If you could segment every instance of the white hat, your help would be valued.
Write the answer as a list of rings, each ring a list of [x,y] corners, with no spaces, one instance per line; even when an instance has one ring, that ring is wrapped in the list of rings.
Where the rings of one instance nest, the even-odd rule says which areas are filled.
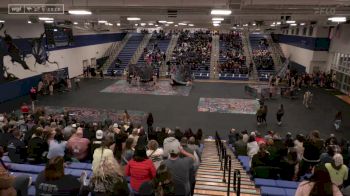
[[[333,156],[334,163],[336,167],[337,165],[337,167],[341,165],[343,165],[343,156],[341,154],[337,153]]]
[[[114,123],[113,126],[113,128],[118,128],[118,124],[116,123]]]
[[[4,116],[0,116],[0,122],[3,122],[4,120]]]
[[[101,130],[97,130],[96,133],[96,139],[102,139],[103,137],[103,131]]]
[[[75,128],[78,126],[76,124],[72,124],[72,127]]]

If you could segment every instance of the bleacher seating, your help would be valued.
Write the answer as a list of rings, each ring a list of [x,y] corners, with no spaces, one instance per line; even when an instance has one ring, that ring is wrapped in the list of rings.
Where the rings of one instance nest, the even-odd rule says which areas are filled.
[[[274,74],[275,72],[274,65],[271,54],[269,53],[268,48],[269,47],[265,41],[264,42],[265,39],[263,34],[250,34],[249,38],[250,40],[251,47],[253,56],[252,55],[258,74],[259,80],[264,81],[268,81],[270,76]]]
[[[134,33],[130,35],[132,35],[124,47],[116,58],[108,69],[107,71],[107,75],[112,75],[112,72],[113,70],[116,76],[120,76],[124,73],[124,69],[126,68],[135,52],[140,44],[144,37],[144,34],[136,33]],[[118,63],[117,60],[118,58],[121,62],[122,63]]]
[[[231,32],[230,34],[220,34],[219,47],[220,52],[219,57],[219,79],[224,80],[249,80],[248,69],[246,63],[245,56],[243,56],[243,51],[241,35],[235,32]]]

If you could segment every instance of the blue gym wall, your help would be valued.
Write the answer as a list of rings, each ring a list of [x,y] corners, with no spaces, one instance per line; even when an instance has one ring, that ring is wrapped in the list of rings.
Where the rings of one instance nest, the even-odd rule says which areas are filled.
[[[325,38],[309,37],[292,35],[276,34],[272,34],[272,35],[274,42],[287,44],[302,48],[311,50],[316,51],[328,51],[330,46],[330,40],[329,38]]]

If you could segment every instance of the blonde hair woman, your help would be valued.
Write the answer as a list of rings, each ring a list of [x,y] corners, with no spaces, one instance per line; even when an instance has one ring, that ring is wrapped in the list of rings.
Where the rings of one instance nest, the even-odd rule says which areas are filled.
[[[104,195],[129,195],[129,189],[126,181],[123,177],[123,174],[119,164],[118,163],[114,158],[107,158],[103,160],[102,160],[100,164],[96,167],[91,178],[89,185],[89,187],[91,191],[95,196]]]
[[[155,140],[150,140],[148,143],[147,148],[149,149],[146,151],[147,157],[151,159],[156,169],[158,169],[158,168],[163,160],[163,153],[164,155],[163,149],[159,148],[159,145],[157,141]]]

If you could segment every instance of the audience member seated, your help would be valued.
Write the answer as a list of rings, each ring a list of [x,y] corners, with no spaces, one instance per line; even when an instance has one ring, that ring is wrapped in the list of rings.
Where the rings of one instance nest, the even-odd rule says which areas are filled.
[[[95,138],[91,140],[91,154],[93,154],[95,150],[95,149],[99,148],[102,144],[102,139],[103,141],[104,134],[102,130],[97,130],[95,134]]]
[[[257,154],[253,155],[252,160],[251,168],[253,172],[255,170],[253,169],[259,166],[265,166],[269,165],[270,160],[269,156],[269,152],[266,149],[266,145],[262,143],[259,146],[259,152],[258,150]]]
[[[125,174],[126,176],[130,176],[130,183],[132,190],[133,194],[137,194],[139,193],[139,189],[142,183],[152,180],[155,176],[156,172],[156,170],[152,161],[152,160],[148,159],[146,152],[146,150],[144,146],[136,146],[134,156],[132,160],[130,160],[125,168]]]
[[[332,182],[329,174],[327,170],[324,166],[325,165],[316,165],[314,168],[313,174],[310,180],[308,181],[301,182],[298,187],[296,191],[295,196],[303,196],[307,195],[316,196],[322,195],[329,196],[342,196],[342,194],[337,186],[333,183]]]
[[[124,179],[122,170],[119,165],[117,161],[112,157],[107,157],[101,161],[97,166],[94,171],[89,183],[88,188],[92,194],[92,195],[99,196],[104,196],[123,195],[127,196],[130,192],[128,186],[127,181]]]
[[[66,175],[64,171],[64,158],[59,156],[53,158],[49,160],[46,166],[44,171],[39,174],[36,180],[35,184],[36,194],[39,195],[78,195],[81,187],[81,184],[75,176],[69,175],[71,174]],[[86,173],[83,173],[82,176],[86,175]]]
[[[46,158],[48,150],[48,143],[42,138],[43,134],[43,130],[40,126],[38,129],[37,127],[31,139],[29,140],[28,145],[28,162],[32,164],[40,164],[46,162]]]
[[[127,137],[133,139],[133,142],[132,147],[134,148],[136,145],[138,141],[139,136],[139,132],[138,134],[139,130],[136,128],[134,128],[131,135],[128,136],[130,137]]]
[[[7,148],[9,159],[10,157],[11,162],[16,163],[25,163],[26,161],[27,150],[25,145],[23,141],[21,141],[21,134],[19,130],[17,129],[16,129],[12,131],[13,136],[11,140],[9,140]]]
[[[125,166],[126,165],[127,165],[129,161],[133,158],[135,149],[134,151],[133,143],[134,139],[130,138],[128,138],[125,143],[125,145],[121,155],[121,165]]]
[[[57,128],[56,127],[56,132],[54,138],[54,139],[49,142],[49,150],[47,155],[47,159],[50,159],[57,156],[65,157],[65,154],[67,142],[64,139],[63,133],[62,133],[61,129]]]
[[[110,136],[105,136],[105,138],[103,138],[102,142],[100,147],[96,148],[93,154],[92,168],[94,172],[95,170],[101,162],[102,161],[106,159],[114,159],[114,155],[112,149],[111,151],[110,147],[113,143],[113,138],[108,137]]]
[[[238,141],[235,142],[233,146],[234,146],[235,151],[235,155],[238,156],[247,156],[247,143],[243,141],[243,135],[241,134],[239,134],[239,138]]]
[[[273,70],[273,65],[274,65],[272,57],[269,51],[265,48],[260,48],[262,49],[254,49],[252,53],[254,62],[257,70]]]
[[[341,154],[338,153],[333,156],[333,160],[335,160],[331,163],[326,163],[325,166],[327,169],[329,173],[332,183],[333,183],[339,187],[343,187],[343,185],[344,181],[348,179],[348,168],[347,166],[343,164],[343,158]]]
[[[154,140],[150,140],[148,143],[147,147],[148,149],[146,152],[147,155],[149,159],[151,159],[156,169],[158,169],[158,168],[163,160],[163,149],[161,148],[159,148],[158,142]]]
[[[142,184],[140,188],[139,195],[145,196],[162,195],[166,196],[167,195],[174,195],[174,185],[171,174],[168,168],[163,164],[164,165],[160,165],[156,172],[156,174],[155,178],[151,181],[146,182]]]
[[[251,134],[248,141],[247,146],[247,155],[252,158],[255,154],[257,154],[259,150],[259,146],[256,140],[255,139],[255,133],[253,134]]]
[[[72,159],[75,159],[75,161],[82,161],[86,160],[87,157],[88,159],[89,146],[90,142],[87,138],[83,138],[83,131],[81,127],[78,127],[77,131],[71,137],[68,141],[67,143],[67,147]]]

